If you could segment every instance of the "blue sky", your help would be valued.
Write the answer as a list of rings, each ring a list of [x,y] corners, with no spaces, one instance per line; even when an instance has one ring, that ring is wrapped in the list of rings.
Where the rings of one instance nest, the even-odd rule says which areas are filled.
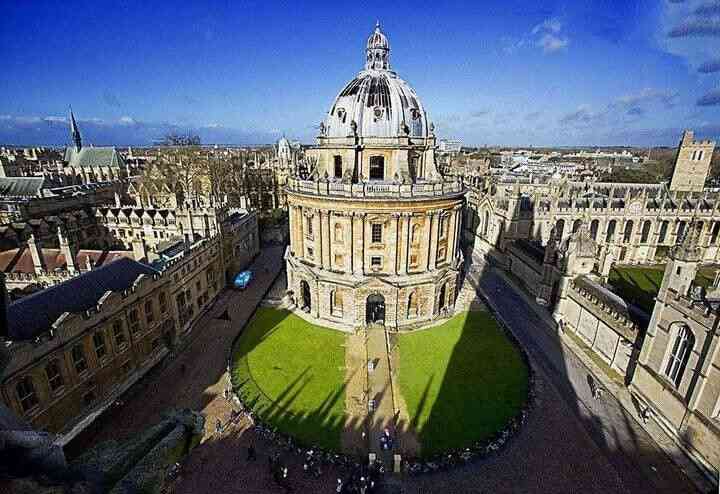
[[[145,144],[169,130],[199,132],[204,141],[241,144],[268,142],[283,134],[310,143],[338,91],[363,67],[365,42],[378,18],[391,43],[391,66],[416,89],[441,137],[459,138],[469,145],[675,145],[682,128],[694,128],[699,136],[720,138],[720,0],[634,0],[433,2],[310,2],[178,2],[175,6],[152,1],[68,2],[6,1],[0,21],[0,61],[4,69],[0,84],[0,142],[20,145],[68,143],[66,116],[71,104],[86,141],[96,144]]]

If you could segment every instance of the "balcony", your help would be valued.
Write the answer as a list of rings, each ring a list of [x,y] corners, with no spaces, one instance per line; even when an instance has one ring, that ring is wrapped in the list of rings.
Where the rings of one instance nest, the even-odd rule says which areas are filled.
[[[460,181],[444,181],[410,184],[405,184],[390,182],[364,182],[353,184],[343,183],[338,181],[322,180],[318,181],[289,178],[287,184],[287,191],[302,194],[321,196],[344,197],[358,199],[392,198],[401,199],[421,199],[461,194],[467,190]]]

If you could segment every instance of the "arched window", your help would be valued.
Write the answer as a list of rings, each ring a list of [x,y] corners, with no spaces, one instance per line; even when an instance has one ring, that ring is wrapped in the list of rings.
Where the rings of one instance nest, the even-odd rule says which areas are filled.
[[[333,290],[330,294],[330,299],[331,313],[333,316],[342,317],[343,313],[343,300],[342,293],[337,290]]]
[[[384,157],[380,156],[371,156],[370,159],[370,165],[369,176],[370,180],[384,180],[385,176],[384,171]]]
[[[676,387],[679,387],[686,367],[695,342],[695,338],[693,334],[685,324],[679,326],[666,366],[665,371],[666,376],[673,382]]]
[[[662,222],[660,228],[658,240],[658,243],[662,244],[665,240],[666,239],[669,222],[666,220]]]
[[[700,150],[698,154],[697,160],[699,161],[702,160],[704,152],[703,150]]]
[[[676,232],[678,240],[681,238],[685,230],[686,225],[686,221],[678,221],[677,228],[677,232]]]
[[[643,224],[641,234],[641,240],[640,238],[641,243],[647,243],[648,241],[650,231],[651,227],[651,223],[650,220],[646,220]]]
[[[720,234],[720,222],[716,221],[713,225],[711,233],[711,237],[710,242],[712,244],[716,244],[718,239],[718,235]]]
[[[335,223],[334,228],[334,242],[337,243],[343,243],[343,240],[344,234],[342,225],[339,223]]]
[[[582,224],[582,220],[578,219],[573,222],[572,231],[572,233],[577,233],[579,230]]]
[[[39,404],[32,377],[26,376],[19,380],[16,386],[17,397],[24,412],[28,411]]]
[[[556,223],[556,228],[555,235],[557,239],[562,239],[563,236],[565,223],[563,219],[559,219]]]
[[[614,241],[614,237],[616,226],[616,220],[612,219],[608,224],[608,226],[606,236],[606,243],[609,243]]]
[[[627,222],[626,220],[623,238],[623,243],[627,243],[631,242],[634,224],[632,220],[628,220]]]
[[[596,219],[591,221],[590,228],[591,238],[592,236],[593,240],[597,240],[597,235],[599,228],[599,220]]]
[[[408,299],[407,318],[412,318],[417,317],[418,313],[418,296],[416,291],[412,291],[409,295]]]

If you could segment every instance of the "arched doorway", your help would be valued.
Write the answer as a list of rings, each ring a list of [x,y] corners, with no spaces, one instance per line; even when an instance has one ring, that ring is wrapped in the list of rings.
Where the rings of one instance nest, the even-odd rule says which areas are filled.
[[[382,294],[372,294],[367,298],[366,307],[366,321],[368,324],[373,323],[384,323],[385,317],[385,300]]]
[[[311,297],[310,290],[309,286],[307,282],[303,280],[300,284],[301,288],[302,303],[303,303],[302,309],[310,311],[311,307]]]
[[[441,312],[445,309],[446,305],[446,284],[443,284],[441,288],[439,297],[438,306],[438,311]]]

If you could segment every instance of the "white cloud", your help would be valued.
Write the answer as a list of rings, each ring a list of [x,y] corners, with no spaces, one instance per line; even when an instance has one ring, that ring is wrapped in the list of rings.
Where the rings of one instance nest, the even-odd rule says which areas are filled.
[[[556,52],[565,49],[569,43],[569,39],[556,36],[550,33],[546,33],[538,40],[537,45],[541,47],[544,53],[548,54]]]
[[[543,32],[559,33],[562,28],[562,24],[560,20],[556,18],[549,18],[534,27],[531,33],[534,35]]]
[[[558,18],[550,18],[537,25],[532,29],[531,34],[535,39],[535,45],[542,48],[544,54],[552,54],[563,50],[567,48],[570,42],[567,36],[562,34],[563,24]]]

